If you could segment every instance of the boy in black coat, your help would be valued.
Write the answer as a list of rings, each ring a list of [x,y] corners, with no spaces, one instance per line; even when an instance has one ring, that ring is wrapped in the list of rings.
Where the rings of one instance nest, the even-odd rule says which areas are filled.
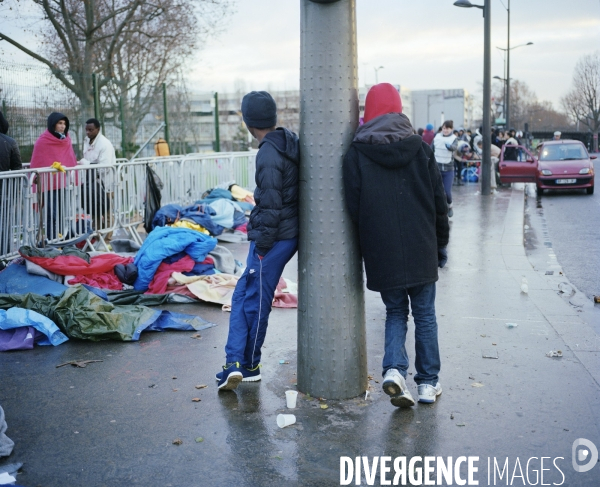
[[[435,283],[438,278],[438,266],[443,268],[447,259],[446,247],[449,239],[448,207],[440,173],[432,150],[414,131],[408,119],[403,113],[399,92],[388,82],[372,86],[366,98],[364,124],[358,130],[344,161],[343,171],[346,201],[351,218],[357,224],[369,289],[380,292],[387,311],[385,335],[385,352],[383,361],[384,391],[390,396],[393,406],[404,407],[415,405],[405,381],[408,367],[408,357],[405,346],[409,303],[415,323],[416,358],[415,363],[419,402],[433,403],[442,391],[438,378],[440,363],[435,312]]]
[[[226,346],[226,364],[216,376],[219,390],[234,390],[241,381],[257,381],[261,379],[260,371],[261,348],[264,341],[275,290],[286,264],[296,252],[298,240],[298,182],[299,144],[298,137],[287,129],[275,127],[277,119],[275,102],[268,92],[253,92],[244,96],[242,103],[242,115],[248,130],[259,141],[259,150],[256,159],[256,188],[254,194],[256,205],[251,213],[248,226],[248,237],[251,242],[245,271],[236,286],[233,297],[228,338]]]

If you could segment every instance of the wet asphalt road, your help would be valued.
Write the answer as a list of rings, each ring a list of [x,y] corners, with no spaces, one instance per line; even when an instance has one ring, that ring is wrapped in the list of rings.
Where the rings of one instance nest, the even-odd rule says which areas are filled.
[[[549,192],[538,198],[537,208],[541,213],[547,225],[548,236],[557,258],[569,280],[590,299],[595,295],[600,295],[600,189],[596,188],[595,194],[589,196],[582,190],[568,190]],[[600,183],[598,172],[600,168],[600,162],[598,158],[594,163],[596,174],[596,182]]]
[[[366,311],[369,384],[369,395],[346,400],[321,400],[299,392],[296,424],[282,430],[276,426],[276,414],[286,412],[284,390],[296,387],[296,309],[274,309],[263,353],[262,383],[242,384],[237,392],[218,394],[213,376],[222,363],[229,315],[218,306],[207,304],[167,305],[162,308],[199,315],[217,324],[196,338],[192,332],[144,333],[137,343],[70,341],[62,345],[0,355],[0,401],[6,413],[9,436],[16,442],[14,453],[4,461],[26,463],[18,482],[27,487],[96,487],[297,486],[302,487],[340,485],[340,457],[375,456],[405,457],[426,456],[478,456],[479,485],[507,485],[507,479],[488,482],[488,460],[507,464],[512,478],[521,469],[533,479],[541,472],[541,457],[554,459],[560,470],[546,459],[544,484],[584,487],[599,486],[600,466],[587,473],[577,474],[570,465],[573,440],[585,437],[600,446],[600,390],[597,351],[575,349],[586,329],[576,311],[558,297],[543,271],[533,269],[523,250],[523,194],[503,189],[498,195],[482,201],[473,185],[457,188],[448,264],[439,274],[437,307],[444,392],[435,405],[418,405],[405,411],[392,407],[380,388],[385,310],[377,293],[366,292]],[[104,360],[82,369],[55,366],[73,359]],[[243,260],[248,244],[227,244],[237,258]],[[409,333],[406,346],[412,358],[409,374],[414,374],[414,334]],[[297,261],[292,259],[283,276],[297,280]],[[563,349],[561,360],[546,358],[547,350]],[[519,288],[523,275],[529,279],[529,295],[522,294]],[[416,385],[409,375],[407,385],[416,396]],[[544,266],[548,257],[534,252]],[[506,326],[507,321],[519,324],[515,329]],[[518,476],[511,485],[524,485]]]

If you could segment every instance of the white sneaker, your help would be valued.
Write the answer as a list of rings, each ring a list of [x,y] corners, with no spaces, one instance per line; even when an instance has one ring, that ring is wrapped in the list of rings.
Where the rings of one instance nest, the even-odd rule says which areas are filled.
[[[429,384],[422,384],[418,386],[418,401],[422,403],[435,403],[437,396],[441,395],[442,391],[442,387],[438,381],[435,386],[435,387]]]
[[[415,404],[414,400],[407,388],[405,380],[398,370],[394,369],[389,369],[385,374],[382,386],[385,393],[392,397],[390,400],[392,404],[397,407],[410,407]]]

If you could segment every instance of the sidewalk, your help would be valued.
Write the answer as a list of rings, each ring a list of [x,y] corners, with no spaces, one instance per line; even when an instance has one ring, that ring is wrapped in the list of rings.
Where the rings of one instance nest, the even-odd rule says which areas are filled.
[[[488,485],[488,458],[508,467],[503,480],[496,479],[496,485],[507,485],[506,474],[512,475],[518,458],[524,475],[528,459],[531,484],[544,456],[544,482],[560,484],[563,475],[567,486],[598,486],[600,477],[600,465],[586,473],[576,473],[570,463],[573,440],[586,437],[600,447],[600,357],[593,332],[557,293],[557,276],[546,276],[543,269],[533,270],[523,247],[524,191],[503,189],[499,194],[485,198],[475,195],[476,184],[456,188],[447,267],[441,270],[437,290],[437,310],[442,364],[440,379],[444,392],[435,405],[419,405],[407,410],[394,408],[380,388],[385,309],[377,293],[366,292],[368,359],[371,395],[344,401],[322,401],[299,394],[296,424],[281,430],[276,423],[277,413],[286,412],[284,390],[294,387],[296,362],[296,310],[273,309],[263,355],[262,382],[241,385],[235,393],[217,393],[214,375],[223,363],[229,314],[212,305],[170,305],[162,308],[199,315],[218,324],[193,340],[188,332],[146,333],[138,343],[98,343],[70,341],[56,348],[39,347],[31,351],[0,354],[0,404],[5,409],[9,437],[16,442],[14,453],[0,463],[24,462],[24,471],[16,481],[23,486],[248,486],[319,486],[340,485],[340,457],[374,456],[478,456],[478,485]],[[54,366],[75,359],[103,359],[83,369]],[[228,245],[238,259],[245,259],[247,244]],[[296,258],[284,271],[284,277],[297,280]],[[410,329],[407,349],[414,362],[414,343]],[[562,350],[562,359],[545,357],[549,350]],[[523,294],[520,288],[523,276],[528,280],[529,293]],[[416,398],[416,384],[409,378],[407,384]],[[525,485],[518,475],[512,485]]]

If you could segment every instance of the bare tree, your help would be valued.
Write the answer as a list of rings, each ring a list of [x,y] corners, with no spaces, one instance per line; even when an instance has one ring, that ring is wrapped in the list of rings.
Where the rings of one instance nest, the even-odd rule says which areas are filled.
[[[116,92],[121,96],[133,89],[134,94],[129,96],[135,106],[132,117],[134,121],[144,116],[148,107],[142,100],[157,94],[144,92],[149,84],[155,88],[167,79],[169,73],[182,65],[192,54],[204,35],[210,34],[229,8],[231,0],[29,0],[36,6],[42,25],[40,32],[44,42],[43,52],[35,52],[0,32],[0,39],[8,42],[37,60],[49,66],[55,76],[80,99],[83,113],[89,113],[93,103],[92,74],[97,72],[99,88],[111,84],[113,106]],[[2,3],[4,12],[13,7],[18,12],[19,0],[10,0]]]
[[[572,128],[567,115],[554,109],[551,102],[538,100],[536,95],[525,82],[518,80],[512,80],[510,88],[511,90],[510,100],[511,104],[511,124],[516,130],[524,130],[524,124],[528,122],[530,130],[546,130],[567,129]],[[493,85],[493,96],[495,101],[495,105],[493,105],[495,117],[501,118],[505,98],[504,83],[498,82]]]
[[[595,53],[583,56],[576,65],[573,77],[573,86],[570,92],[561,99],[562,105],[574,121],[582,123],[590,129],[596,136],[594,139],[594,151],[598,151],[598,140],[597,135],[600,130],[600,51],[596,51]]]
[[[121,46],[123,30],[130,24],[144,22],[140,10],[144,0],[119,1],[119,5],[115,5],[116,0],[87,0],[83,2],[76,0],[31,0],[37,6],[40,17],[44,20],[41,32],[47,42],[43,53],[34,52],[6,35],[0,32],[0,39],[8,42],[27,54],[50,67],[54,76],[58,79],[80,99],[84,111],[93,104],[92,72],[110,72],[114,54]],[[99,41],[109,39],[108,51],[104,55],[102,64],[98,55]],[[102,83],[108,83],[107,78]]]

